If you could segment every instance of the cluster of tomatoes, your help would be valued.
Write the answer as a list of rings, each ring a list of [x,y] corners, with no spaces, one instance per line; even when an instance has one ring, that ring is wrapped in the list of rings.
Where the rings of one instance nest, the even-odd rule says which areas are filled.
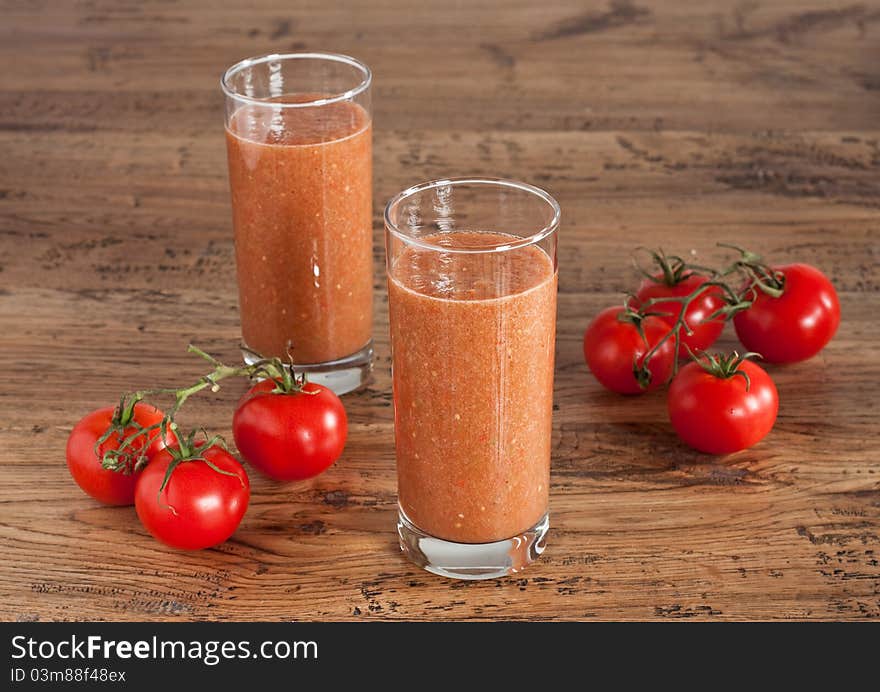
[[[828,278],[816,268],[802,263],[779,266],[765,266],[757,255],[740,250],[741,256],[723,272],[689,265],[679,257],[651,253],[657,270],[647,271],[635,295],[628,298],[624,306],[606,308],[595,317],[584,334],[584,355],[590,371],[604,387],[622,394],[634,394],[668,385],[668,411],[673,428],[682,440],[699,451],[714,454],[727,454],[747,448],[762,440],[775,424],[778,408],[778,392],[768,372],[748,358],[759,357],[772,364],[794,363],[815,356],[833,337],[841,320],[837,293]],[[710,355],[707,351],[715,342],[730,319],[747,353]],[[691,360],[679,369],[679,359]],[[738,283],[732,289],[730,276]]]
[[[194,432],[186,436],[179,433],[174,418],[148,403],[123,399],[119,406],[103,408],[89,413],[76,424],[68,439],[66,454],[69,470],[77,484],[89,495],[107,505],[135,505],[137,515],[146,530],[160,541],[175,548],[193,550],[215,546],[227,540],[239,526],[250,501],[250,484],[245,468],[218,437],[198,441]],[[257,470],[277,481],[297,481],[316,476],[335,462],[343,451],[347,434],[347,417],[340,399],[328,388],[276,370],[278,378],[259,381],[238,402],[232,421],[234,439],[241,457]],[[207,385],[216,390],[216,381],[209,374],[197,388]],[[252,371],[224,369],[231,374],[247,374]]]

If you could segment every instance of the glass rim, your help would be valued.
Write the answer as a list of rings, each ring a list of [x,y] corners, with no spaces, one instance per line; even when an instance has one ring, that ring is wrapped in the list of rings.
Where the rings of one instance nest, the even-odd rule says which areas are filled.
[[[388,232],[405,243],[429,250],[466,254],[479,254],[509,251],[538,243],[558,230],[561,217],[561,210],[559,204],[548,192],[534,185],[509,179],[489,177],[450,177],[430,181],[412,186],[396,194],[386,205],[384,212],[385,225]],[[519,238],[512,242],[475,248],[458,248],[446,246],[425,240],[400,229],[390,218],[392,208],[399,206],[404,200],[418,193],[444,186],[461,186],[468,185],[511,189],[530,194],[546,203],[552,211],[552,217],[549,223],[533,234]]]
[[[343,54],[320,52],[295,52],[293,53],[276,53],[246,58],[230,66],[224,73],[220,81],[222,91],[228,97],[250,104],[264,106],[270,105],[274,108],[300,108],[321,106],[351,100],[371,87],[372,73],[366,64],[353,57]],[[325,97],[294,103],[272,101],[242,94],[233,89],[230,83],[232,77],[247,68],[273,61],[297,60],[295,59],[307,59],[322,60],[346,64],[361,72],[362,80],[354,87],[344,92]]]

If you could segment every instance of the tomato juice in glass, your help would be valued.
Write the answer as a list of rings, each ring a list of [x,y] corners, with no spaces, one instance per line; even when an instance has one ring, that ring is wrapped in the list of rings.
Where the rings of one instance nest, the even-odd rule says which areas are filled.
[[[266,356],[291,356],[298,370],[308,372],[311,379],[342,394],[362,386],[372,365],[372,128],[370,108],[370,70],[363,64],[346,56],[316,53],[266,56],[245,60],[228,69],[221,82],[226,98],[226,135],[242,334],[245,347]]]
[[[396,196],[386,207],[386,239],[399,506],[398,527],[402,551],[415,563],[434,573],[465,579],[491,578],[518,571],[542,553],[547,532],[557,284],[556,247],[559,207],[547,193],[526,184],[494,179],[449,179],[412,187]]]

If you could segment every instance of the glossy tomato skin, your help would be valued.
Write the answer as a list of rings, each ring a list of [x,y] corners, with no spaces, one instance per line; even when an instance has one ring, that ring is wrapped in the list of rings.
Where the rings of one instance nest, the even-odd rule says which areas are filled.
[[[159,491],[172,457],[167,449],[158,453],[143,471],[136,487],[135,507],[140,521],[154,538],[172,547],[187,550],[196,550],[216,546],[227,540],[237,529],[248,506],[250,494],[249,479],[243,467],[228,451],[216,446],[200,451],[202,456],[222,471],[233,475],[219,473],[202,460],[195,459],[178,463],[160,496]]]
[[[281,481],[298,481],[316,476],[333,464],[343,452],[347,435],[347,416],[342,402],[335,393],[323,386],[310,382],[305,385],[305,392],[273,393],[275,382],[265,379],[251,388],[240,401],[233,418],[233,433],[237,448],[246,461],[270,478]]]
[[[723,293],[719,287],[713,285],[700,293],[688,307],[685,313],[685,318],[693,333],[687,334],[683,329],[680,335],[679,358],[689,358],[688,347],[695,353],[706,350],[717,341],[724,328],[724,319],[720,317],[706,322],[707,318],[725,305]],[[674,297],[686,297],[708,281],[707,277],[696,273],[690,273],[673,287],[662,282],[662,275],[658,275],[656,281],[645,277],[635,295],[640,306],[652,299]],[[644,309],[649,312],[668,313],[660,317],[672,327],[681,313],[682,303],[660,301]]]
[[[680,438],[690,446],[700,451],[715,455],[728,454],[753,446],[769,433],[775,422],[778,410],[778,392],[770,376],[759,365],[746,360],[737,368],[750,376],[750,386],[747,392],[745,379],[738,375],[723,380],[707,372],[695,362],[685,365],[671,382],[668,393],[668,411],[673,427]]]
[[[657,317],[646,317],[642,323],[645,340],[639,333],[635,325],[628,321],[622,321],[617,318],[623,309],[612,306],[600,312],[589,325],[584,336],[584,354],[589,369],[600,383],[609,390],[623,394],[635,394],[643,392],[633,373],[633,365],[635,358],[641,366],[644,355],[670,330],[668,324]],[[674,354],[674,341],[670,337],[650,360],[648,366],[652,376],[648,389],[654,389],[663,385],[672,373]]]
[[[837,294],[829,279],[816,268],[805,264],[791,264],[773,268],[774,272],[780,272],[785,276],[782,296],[776,298],[758,290],[753,306],[733,317],[736,334],[747,350],[760,353],[765,361],[775,363],[793,363],[808,359],[817,354],[834,337],[840,322],[840,307]]]
[[[134,504],[136,482],[142,471],[128,473],[103,469],[101,459],[104,453],[119,446],[121,439],[134,432],[134,427],[127,427],[121,435],[115,434],[103,442],[97,455],[94,448],[96,442],[111,425],[116,408],[111,406],[92,411],[77,422],[70,434],[66,448],[66,458],[69,471],[80,488],[93,498],[105,504],[120,506]],[[163,417],[162,412],[147,404],[139,403],[134,408],[134,421],[144,427],[159,423]],[[148,459],[166,445],[158,429],[147,450]],[[136,452],[142,449],[146,438],[139,438],[131,447]]]

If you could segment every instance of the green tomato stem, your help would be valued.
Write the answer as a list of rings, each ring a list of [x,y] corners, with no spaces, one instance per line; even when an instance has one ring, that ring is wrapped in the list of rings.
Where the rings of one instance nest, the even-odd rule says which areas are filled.
[[[140,390],[122,395],[111,424],[95,444],[95,451],[105,469],[128,473],[141,469],[147,463],[146,452],[156,435],[172,439],[177,444],[172,453],[178,462],[199,458],[198,449],[223,442],[219,436],[209,437],[205,431],[206,442],[198,447],[195,442],[195,431],[185,436],[180,436],[175,418],[189,398],[207,388],[216,393],[220,388],[220,382],[233,377],[244,377],[250,379],[270,379],[275,383],[274,393],[288,394],[301,393],[317,393],[303,390],[308,381],[305,373],[298,375],[294,372],[292,355],[288,346],[289,365],[285,365],[280,358],[266,358],[250,350],[256,362],[242,366],[229,366],[192,344],[187,349],[210,363],[213,369],[190,385],[180,388],[157,388]],[[171,396],[173,401],[160,422],[144,427],[138,424],[133,415],[137,404],[155,396]],[[118,434],[121,438],[117,447],[100,454],[100,446],[114,434]],[[143,442],[136,448],[137,441]]]

